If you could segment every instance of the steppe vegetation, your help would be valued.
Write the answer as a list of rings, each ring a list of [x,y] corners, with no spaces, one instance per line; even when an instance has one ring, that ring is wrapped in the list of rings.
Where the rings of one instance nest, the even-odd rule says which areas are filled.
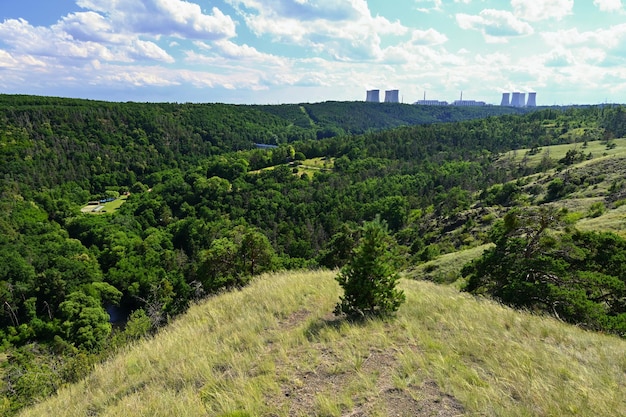
[[[394,320],[371,320],[354,324],[331,314],[341,292],[333,271],[271,274],[259,277],[243,290],[222,294],[194,306],[153,337],[133,344],[105,363],[97,366],[86,379],[60,390],[57,396],[24,412],[23,416],[53,415],[58,416],[94,415],[105,416],[227,416],[388,415],[599,416],[617,416],[626,414],[626,342],[619,338],[586,331],[551,318],[515,311],[485,299],[478,299],[449,287],[421,281],[400,281],[407,298]]]
[[[597,345],[622,353],[626,316],[623,249],[626,158],[626,110],[621,106],[549,108],[526,111],[495,107],[446,109],[383,103],[326,103],[273,106],[239,106],[215,104],[115,103],[27,96],[0,96],[0,324],[2,413],[12,415],[61,391],[86,399],[90,405],[68,405],[68,412],[116,415],[132,412],[154,415],[179,406],[182,414],[369,414],[435,412],[528,415],[586,414],[609,415],[620,408],[624,363]],[[377,218],[385,224],[396,249],[390,277],[403,270],[406,302],[399,306],[396,320],[353,323],[330,314],[340,297],[336,283],[323,281],[347,265],[363,242],[363,224]],[[292,296],[299,307],[257,304],[259,286],[287,287],[301,275],[318,281],[320,288]],[[187,336],[189,361],[177,355],[178,346],[166,336],[185,323],[194,310],[221,317],[219,322]],[[539,209],[560,220],[532,238],[519,225]],[[87,202],[127,194],[99,216],[80,212]],[[121,374],[101,387],[102,370],[117,363]],[[533,312],[534,317],[492,304],[491,298]],[[241,319],[204,307],[218,303],[241,315]],[[324,292],[313,309],[306,296]],[[472,310],[485,308],[498,319],[488,318]],[[572,327],[542,316],[554,316],[581,328]],[[515,256],[517,249],[526,247],[529,257]],[[264,275],[276,271],[318,271]],[[506,268],[497,269],[499,258],[506,260]],[[152,378],[153,367],[166,375]],[[431,280],[442,287],[408,278]],[[590,391],[580,388],[588,378]],[[481,301],[460,290],[472,291]],[[215,345],[223,338],[229,346]]]

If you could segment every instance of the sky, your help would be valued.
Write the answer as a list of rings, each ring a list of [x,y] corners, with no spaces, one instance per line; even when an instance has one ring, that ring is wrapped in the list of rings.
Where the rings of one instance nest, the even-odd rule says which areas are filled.
[[[45,95],[114,101],[270,104],[365,100],[367,89],[389,90],[398,88],[401,101],[409,104],[421,99],[453,101],[462,97],[499,105],[503,92],[537,92],[537,105],[626,103],[626,8],[621,0],[35,0],[0,0],[0,93]]]

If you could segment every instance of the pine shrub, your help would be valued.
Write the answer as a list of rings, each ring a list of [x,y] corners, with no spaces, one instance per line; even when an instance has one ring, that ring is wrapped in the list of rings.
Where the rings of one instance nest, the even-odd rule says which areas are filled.
[[[362,318],[374,316],[383,317],[392,316],[398,309],[405,299],[403,291],[397,289],[396,286],[399,276],[394,266],[394,254],[393,249],[395,242],[388,232],[387,225],[378,218],[373,221],[365,223],[362,229],[362,237],[347,263],[336,278],[343,289],[344,293],[335,309],[335,314],[339,315],[344,314],[351,318]]]

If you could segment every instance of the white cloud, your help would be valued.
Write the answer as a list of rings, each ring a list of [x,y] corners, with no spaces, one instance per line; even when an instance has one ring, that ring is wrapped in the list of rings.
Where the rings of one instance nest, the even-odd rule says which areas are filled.
[[[101,59],[110,60],[115,59],[114,54],[104,46],[95,42],[87,41],[75,41],[72,36],[65,32],[54,28],[38,27],[34,27],[23,19],[9,19],[0,24],[0,40],[12,49],[15,54],[28,54],[45,57],[84,58],[90,58],[97,57]]]
[[[506,42],[508,37],[513,37],[529,35],[534,32],[533,28],[527,23],[520,20],[510,12],[506,11],[491,9],[483,9],[479,15],[457,14],[456,19],[460,28],[468,30],[477,30],[481,32],[487,42],[496,43]]]
[[[621,0],[594,0],[594,5],[598,7],[601,11],[608,12],[614,12],[623,11],[623,8]]]
[[[443,11],[443,0],[414,0],[418,5],[431,3],[430,7],[418,7],[417,10],[421,12],[428,13],[432,11],[436,11],[439,12]],[[470,4],[473,0],[454,0],[454,3],[461,4]]]
[[[129,45],[127,49],[129,54],[134,58],[141,59],[149,59],[168,63],[172,63],[175,61],[168,53],[153,42],[136,39]]]
[[[8,68],[16,66],[18,62],[11,54],[3,50],[0,50],[0,68]]]
[[[559,51],[565,51],[573,57],[569,62],[594,66],[599,68],[618,67],[623,67],[626,62],[626,24],[620,24],[608,28],[591,31],[579,32],[576,28],[552,32],[543,33],[542,36],[546,44]]]
[[[325,53],[338,60],[376,60],[382,55],[381,47],[381,35],[405,35],[409,30],[398,22],[392,22],[381,16],[372,16],[366,1],[359,0],[228,0],[242,15],[248,27],[258,36],[269,35],[276,41],[307,47],[317,53]]]
[[[575,28],[553,32],[547,32],[541,34],[546,43],[552,46],[565,47],[587,47],[600,48],[606,50],[624,50],[626,53],[626,24],[620,24],[603,29],[592,31],[580,32]]]
[[[93,41],[97,42],[106,41],[113,41],[121,35],[114,35],[114,30],[110,23],[101,15],[95,12],[90,11],[86,12],[72,13],[62,18],[53,28],[71,35],[74,40],[81,41]]]
[[[555,50],[550,52],[543,57],[543,65],[550,67],[562,67],[562,68],[570,66],[574,64],[574,58],[571,52],[564,50]]]
[[[561,30],[554,32],[545,32],[540,35],[548,45],[555,46],[570,46],[581,45],[589,43],[598,43],[601,39],[598,32],[579,32],[577,28],[572,28],[570,29]]]
[[[464,58],[448,52],[444,49],[438,46],[419,45],[410,41],[408,42],[399,44],[385,49],[381,61],[388,65],[395,67],[402,66],[402,69],[410,72],[415,71],[421,72],[431,70],[436,71],[444,66],[461,66],[464,62]]]
[[[508,55],[501,53],[493,53],[491,54],[481,55],[477,55],[475,59],[477,63],[485,67],[490,68],[494,67],[499,68],[503,68],[507,66],[511,65],[510,58]]]
[[[15,55],[28,54],[35,56],[66,60],[71,59],[128,62],[135,60],[154,60],[170,63],[174,60],[168,53],[153,42],[141,40],[134,36],[126,35],[111,34],[106,42],[107,34],[94,35],[90,27],[86,26],[78,30],[75,22],[90,20],[97,23],[98,27],[106,27],[102,20],[95,19],[90,15],[70,15],[68,19],[50,27],[35,27],[22,19],[18,20],[12,19],[0,23],[0,39],[13,50]],[[67,60],[67,65],[75,65]]]
[[[412,32],[411,43],[418,45],[435,45],[442,44],[448,41],[447,36],[431,28],[425,31],[419,30],[415,30]]]
[[[364,98],[365,88],[399,88],[407,103],[422,97],[426,89],[429,98],[453,101],[462,89],[466,98],[499,103],[500,92],[537,90],[546,103],[571,103],[582,88],[605,89],[616,96],[622,82],[626,91],[626,24],[621,24],[622,1],[610,0],[588,1],[586,31],[573,23],[582,16],[566,17],[574,11],[571,0],[512,0],[499,3],[494,0],[415,0],[400,21],[394,21],[383,6],[380,17],[372,12],[366,0],[226,0],[238,14],[224,15],[231,7],[207,0],[75,0],[83,9],[58,18],[54,25],[36,26],[23,19],[0,20],[0,89],[11,92],[78,95],[108,99],[191,100],[242,102],[274,102]],[[495,4],[510,11],[488,9],[478,12],[487,4]],[[548,97],[546,90],[562,92],[562,97]],[[476,33],[461,33],[449,23]],[[414,11],[418,8],[434,13],[427,16]],[[237,25],[248,27],[237,37]],[[510,42],[515,46],[494,44]],[[478,39],[482,35],[489,46]]]
[[[227,40],[222,40],[214,43],[215,49],[219,51],[221,56],[228,59],[251,59],[255,60],[268,58],[271,59],[275,59],[274,57],[264,54],[260,53],[256,48],[245,45],[239,45]]]
[[[212,14],[204,14],[198,4],[182,0],[78,0],[77,3],[80,7],[104,14],[118,32],[145,34],[156,36],[175,36],[183,38],[200,39],[217,39],[234,37],[236,34],[234,21],[228,16],[224,15],[217,7],[213,7]]]
[[[367,4],[359,1],[333,0],[265,0],[261,1],[257,0],[234,0],[232,3],[245,5],[248,8],[252,8],[259,10],[265,8],[272,11],[275,15],[287,17],[304,21],[326,20],[333,21],[337,21],[352,20],[358,18],[360,14],[367,10]]]
[[[128,67],[111,67],[107,68],[99,68],[99,74],[93,79],[98,79],[100,85],[128,85],[138,87],[143,87],[147,86],[160,87],[180,85],[179,81],[172,78],[171,73],[163,73],[157,70],[151,71],[147,68],[140,68],[136,69]]]
[[[209,44],[199,41],[193,42],[197,48],[206,53],[199,53],[189,50],[184,52],[186,56],[185,62],[196,65],[210,65],[220,67],[227,67],[233,69],[238,66],[261,68],[261,67],[288,70],[288,59],[270,54],[262,53],[255,48],[245,44],[239,45],[228,40],[221,40]]]
[[[432,10],[437,11],[441,11],[442,9],[442,0],[414,0],[419,4],[417,5],[424,3],[429,3],[433,4],[429,7],[418,7],[418,9],[416,10],[427,13],[431,11]]]
[[[257,68],[244,69],[236,66],[225,68],[223,72],[215,71],[180,69],[156,66],[128,65],[120,65],[115,63],[95,62],[85,62],[82,66],[70,67],[56,65],[50,61],[36,71],[23,71],[19,68],[2,68],[4,54],[0,53],[0,67],[3,71],[3,77],[0,77],[0,86],[6,91],[14,91],[16,81],[29,88],[22,87],[21,92],[31,91],[53,85],[68,92],[85,91],[89,90],[100,91],[106,96],[112,97],[116,92],[127,94],[133,89],[141,89],[149,87],[156,98],[162,93],[164,89],[183,86],[193,86],[197,88],[209,88],[222,87],[230,89],[248,89],[255,90],[267,88],[263,83],[264,71]]]
[[[48,27],[33,26],[23,19],[9,19],[0,23],[0,45],[5,45],[14,56],[26,54],[37,57],[53,58],[65,61],[67,65],[82,65],[68,60],[129,63],[140,60],[174,63],[174,58],[155,42],[163,36],[208,40],[223,40],[236,36],[234,21],[214,6],[210,14],[203,13],[199,5],[181,0],[78,0],[77,5],[88,10],[69,14],[60,18],[57,23]]]
[[[530,21],[539,21],[549,19],[555,19],[559,20],[572,13],[574,2],[574,0],[511,0],[511,4],[514,10],[515,15],[523,19]]]

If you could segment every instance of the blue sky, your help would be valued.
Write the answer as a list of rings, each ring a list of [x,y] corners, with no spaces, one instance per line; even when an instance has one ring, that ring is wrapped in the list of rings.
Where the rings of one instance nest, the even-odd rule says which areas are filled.
[[[398,89],[403,102],[410,103],[423,98],[451,101],[462,97],[499,104],[502,92],[537,92],[537,105],[626,102],[626,9],[620,0],[191,0],[18,0],[0,4],[0,93],[45,95],[122,101],[259,103],[264,104],[315,102],[330,100],[365,100],[366,89]]]

